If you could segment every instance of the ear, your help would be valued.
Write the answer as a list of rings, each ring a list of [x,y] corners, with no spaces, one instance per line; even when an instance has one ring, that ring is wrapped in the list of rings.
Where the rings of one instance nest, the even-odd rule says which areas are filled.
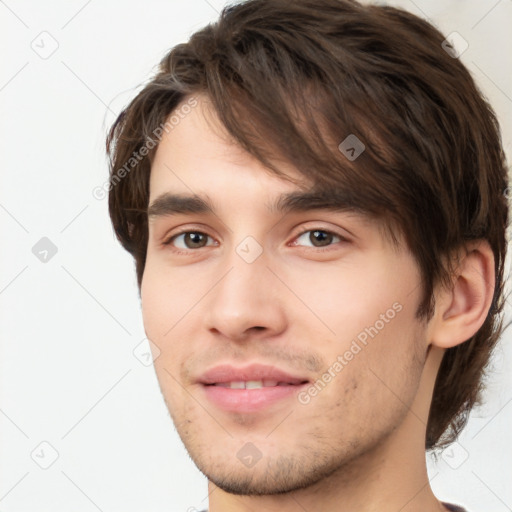
[[[495,286],[494,254],[486,240],[479,240],[466,245],[457,255],[459,260],[452,278],[452,288],[440,287],[436,292],[435,312],[430,325],[431,329],[429,339],[432,345],[442,348],[450,348],[462,343],[472,337],[484,323],[491,305]]]

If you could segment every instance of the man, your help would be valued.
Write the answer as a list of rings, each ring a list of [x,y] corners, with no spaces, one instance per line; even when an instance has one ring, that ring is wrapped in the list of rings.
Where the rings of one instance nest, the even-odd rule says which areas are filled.
[[[172,419],[190,455],[209,482],[209,511],[418,511],[461,510],[436,498],[429,485],[424,451],[446,446],[457,437],[478,397],[483,370],[502,329],[503,265],[506,249],[506,168],[496,119],[465,68],[443,44],[444,36],[423,20],[401,10],[343,0],[250,0],[225,9],[218,22],[195,33],[188,42],[177,46],[162,60],[159,71],[117,119],[106,142],[111,159],[110,214],[117,237],[135,259],[145,330],[155,352],[155,370]]]

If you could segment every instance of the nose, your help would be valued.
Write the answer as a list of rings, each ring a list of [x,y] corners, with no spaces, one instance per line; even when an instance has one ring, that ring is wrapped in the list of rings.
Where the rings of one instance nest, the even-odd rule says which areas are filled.
[[[222,277],[208,295],[208,301],[205,305],[205,320],[207,329],[211,332],[234,341],[243,341],[250,337],[262,338],[278,335],[286,329],[286,317],[283,301],[285,295],[282,284],[272,271],[267,267],[268,261],[264,253],[254,261],[250,262],[245,261],[235,251],[223,262]]]

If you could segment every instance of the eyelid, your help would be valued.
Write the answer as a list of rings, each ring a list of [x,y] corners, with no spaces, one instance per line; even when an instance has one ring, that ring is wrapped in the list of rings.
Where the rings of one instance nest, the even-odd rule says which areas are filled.
[[[185,233],[200,233],[205,235],[213,239],[218,240],[219,238],[215,235],[210,234],[213,230],[208,226],[200,224],[185,224],[187,225],[176,226],[171,229],[166,230],[166,232],[159,238],[162,244],[165,245],[169,243],[173,238]]]
[[[193,249],[193,248],[182,249],[175,247],[172,250],[184,252],[196,252],[200,249],[213,246],[218,244],[218,240],[207,232],[204,228],[198,228],[191,226],[184,226],[168,236],[164,236],[161,243],[165,246],[172,246],[172,243],[178,236],[189,233],[199,233],[213,240],[216,243]],[[313,224],[310,226],[301,225],[300,231],[294,234],[290,243],[292,246],[305,247],[296,243],[297,239],[306,233],[316,231],[321,231],[335,236],[340,238],[341,242],[350,242],[350,238],[341,232],[341,229],[334,229],[321,226],[317,224]],[[309,249],[326,250],[336,244],[334,243],[327,246],[311,247]]]
[[[306,226],[302,223],[300,228],[298,232],[293,235],[292,239],[294,241],[299,237],[308,232],[315,231],[320,231],[334,235],[339,237],[343,241],[349,242],[351,240],[349,232],[340,228],[336,229],[337,228],[326,227],[313,222]]]
[[[167,237],[166,236],[162,242],[162,245],[167,246],[171,246],[176,238],[184,234],[191,233],[197,233],[203,235],[217,243],[217,240],[212,236],[205,232],[200,230],[190,229],[183,229],[182,231],[178,231]],[[184,251],[186,250],[191,251],[195,251],[198,249],[184,249],[175,247],[176,250],[180,251]],[[209,247],[216,244],[208,244],[204,247]]]
[[[294,236],[293,241],[289,244],[293,247],[300,247],[308,251],[323,252],[339,249],[339,244],[347,243],[350,241],[341,234],[336,231],[316,227],[318,228],[313,227],[313,228],[306,229]],[[334,240],[327,245],[320,246],[308,245],[303,245],[298,243],[298,240],[304,235],[311,232],[316,232],[314,231],[319,231],[333,236],[338,238],[339,240]]]

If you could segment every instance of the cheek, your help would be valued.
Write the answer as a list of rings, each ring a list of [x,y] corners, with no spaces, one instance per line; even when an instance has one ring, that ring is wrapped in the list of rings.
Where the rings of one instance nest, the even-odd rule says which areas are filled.
[[[416,309],[420,296],[419,276],[410,260],[396,262],[391,258],[373,266],[368,263],[357,266],[333,268],[326,272],[321,266],[310,275],[307,281],[299,279],[295,281],[299,296],[308,297],[308,304],[322,321],[321,331],[326,325],[333,336],[325,336],[323,344],[313,346],[321,352],[332,374],[336,375],[321,394],[320,401],[342,409],[349,403],[365,409],[369,416],[373,410],[383,407],[382,414],[392,414],[388,408],[394,404],[400,409],[402,405],[397,396],[408,402],[412,399],[420,375],[421,363],[425,346],[423,328],[415,317]],[[312,332],[303,318],[297,317],[297,324],[306,336]],[[324,380],[330,380],[326,374]]]
[[[144,329],[147,337],[158,347],[159,355],[154,361],[154,367],[161,387],[166,390],[164,394],[168,400],[175,402],[183,391],[180,384],[183,380],[185,373],[184,367],[186,363],[193,355],[195,349],[194,340],[199,337],[193,333],[199,328],[198,308],[194,307],[205,293],[202,287],[194,283],[193,277],[184,272],[170,272],[166,266],[155,261],[148,261],[141,285],[141,305]]]
[[[158,356],[154,360],[154,366],[157,377],[166,399],[172,399],[176,392],[173,386],[175,381],[171,376],[179,377],[179,369],[176,365],[182,358],[179,352],[183,349],[183,344],[177,343],[176,337],[178,329],[181,310],[183,306],[179,304],[176,293],[172,294],[168,293],[168,285],[158,274],[150,269],[145,271],[141,285],[141,304],[144,329],[148,339],[158,347]],[[172,389],[172,393],[168,392]]]
[[[389,331],[389,326],[404,321],[412,321],[414,312],[408,311],[409,305],[415,305],[417,292],[411,293],[418,281],[413,267],[396,262],[391,258],[380,261],[376,258],[366,260],[361,257],[351,259],[345,262],[338,262],[334,265],[310,265],[306,268],[297,267],[288,271],[286,278],[290,287],[298,297],[303,298],[303,304],[295,303],[292,299],[284,306],[297,322],[308,328],[308,322],[311,327],[318,328],[329,336],[328,330],[340,349],[343,343],[360,335],[364,338],[370,336],[365,330]],[[306,313],[304,306],[311,311]],[[311,314],[317,317],[316,321]]]
[[[318,376],[316,383],[317,390],[306,405],[302,405],[306,410],[301,417],[310,417],[313,425],[315,414],[321,416],[323,424],[316,427],[320,430],[336,431],[341,440],[353,436],[352,443],[362,439],[371,442],[388,432],[404,418],[413,403],[421,377],[422,365],[420,350],[421,333],[411,327],[407,319],[400,320],[397,315],[395,324],[391,323],[372,339],[369,335],[366,345],[358,341],[350,339],[338,343],[331,351],[331,356],[326,358],[328,366],[325,373]]]
[[[141,286],[141,303],[143,322],[145,331],[148,338],[158,345],[161,337],[170,326],[164,319],[166,318],[165,311],[167,308],[169,297],[165,298],[163,288],[153,272],[149,271],[148,267],[146,267]]]
[[[177,299],[176,294],[169,294],[167,290],[167,284],[162,282],[162,279],[153,279],[149,273],[141,286],[142,313],[144,328],[147,338],[153,342],[158,348],[158,355],[153,362],[157,379],[169,411],[174,422],[182,421],[187,402],[186,397],[182,396],[183,390],[181,383],[181,370],[184,360],[189,356],[186,352],[187,343],[179,343],[180,338],[179,329],[180,325],[179,320],[183,316],[182,307]]]
[[[203,292],[199,284],[201,280],[195,280],[185,272],[170,272],[169,268],[156,257],[151,257],[148,250],[146,266],[141,285],[141,302],[144,327],[149,338],[157,342],[158,340],[166,342],[182,327],[181,321],[199,300]]]

